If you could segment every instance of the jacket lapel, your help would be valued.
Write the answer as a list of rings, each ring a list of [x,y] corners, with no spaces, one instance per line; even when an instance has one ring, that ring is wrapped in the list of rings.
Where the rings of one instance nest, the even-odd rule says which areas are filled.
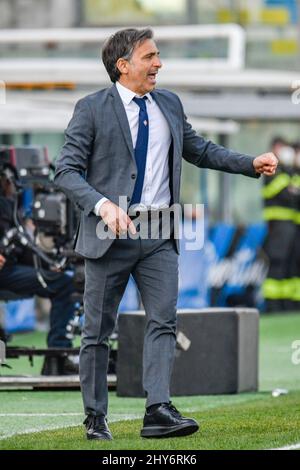
[[[177,188],[179,188],[179,180],[175,174],[176,167],[180,164],[178,157],[181,153],[179,139],[178,140],[179,135],[178,134],[179,130],[176,124],[176,116],[170,109],[169,100],[163,94],[156,91],[150,92],[165,118],[169,126],[172,137],[172,140],[169,152],[169,178],[171,198],[171,206],[174,202],[178,202],[178,198],[176,195]]]
[[[125,140],[130,153],[132,158],[135,162],[134,152],[131,134],[130,128],[125,109],[119,94],[115,85],[111,86],[111,94],[113,98],[113,105],[115,112],[117,118],[123,134]]]
[[[135,163],[134,151],[130,129],[125,109],[119,94],[115,85],[110,88],[113,99],[113,105],[117,119],[121,128],[123,135],[129,151],[134,162]],[[175,147],[178,141],[177,130],[174,118],[170,110],[169,111],[168,100],[162,94],[154,90],[151,94],[155,100],[161,111],[168,123],[173,141]]]

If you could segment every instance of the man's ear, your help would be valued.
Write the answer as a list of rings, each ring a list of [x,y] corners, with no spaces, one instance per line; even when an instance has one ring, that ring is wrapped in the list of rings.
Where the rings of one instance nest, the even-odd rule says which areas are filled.
[[[122,58],[119,58],[116,64],[116,66],[121,74],[125,75],[128,74],[128,61]]]

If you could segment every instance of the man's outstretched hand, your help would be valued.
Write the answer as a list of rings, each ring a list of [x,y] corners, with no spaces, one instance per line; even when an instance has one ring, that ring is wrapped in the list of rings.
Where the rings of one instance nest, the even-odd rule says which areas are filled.
[[[263,174],[267,176],[271,176],[275,174],[278,163],[278,160],[275,155],[271,152],[267,153],[265,153],[257,157],[253,160],[253,165],[256,172],[256,173]]]

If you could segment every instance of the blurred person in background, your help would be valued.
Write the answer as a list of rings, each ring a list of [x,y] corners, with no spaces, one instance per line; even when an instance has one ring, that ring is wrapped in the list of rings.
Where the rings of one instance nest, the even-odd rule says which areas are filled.
[[[36,270],[33,266],[33,261],[31,251],[19,245],[7,259],[3,254],[0,254],[0,289],[11,292],[21,297],[31,297],[36,295],[51,300],[50,321],[50,328],[47,337],[47,346],[50,348],[72,348],[72,343],[67,337],[67,332],[66,327],[70,319],[73,318],[74,310],[74,304],[71,299],[74,289],[72,278],[66,274],[44,270],[47,287],[43,287],[38,278]],[[15,185],[8,179],[3,174],[0,178],[0,241],[10,228],[14,227],[13,216]],[[78,374],[78,365],[74,364],[67,356],[46,356],[44,362],[41,373],[44,375],[63,375]]]
[[[264,205],[263,216],[268,225],[268,234],[264,245],[264,249],[268,258],[269,264],[268,274],[263,284],[263,293],[265,300],[266,311],[271,312],[278,312],[291,309],[292,305],[292,292],[293,288],[290,276],[290,270],[291,258],[293,254],[296,231],[295,220],[295,198],[292,186],[292,181],[294,169],[295,153],[293,146],[289,145],[287,141],[280,137],[275,137],[272,141],[271,148],[279,161],[278,169],[276,174],[270,178],[264,178],[262,193]]]
[[[294,241],[291,259],[289,260],[290,270],[289,278],[290,288],[290,310],[300,310],[300,142],[295,142],[293,146],[295,152],[294,159],[293,176],[292,174],[291,182],[292,192],[294,200],[294,222],[295,228]]]

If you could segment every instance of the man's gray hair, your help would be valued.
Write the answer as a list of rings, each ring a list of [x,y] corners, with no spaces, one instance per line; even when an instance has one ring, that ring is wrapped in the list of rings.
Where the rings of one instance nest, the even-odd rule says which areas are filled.
[[[123,58],[127,60],[131,59],[134,50],[136,46],[144,42],[145,40],[153,38],[153,32],[150,28],[140,29],[129,28],[118,31],[107,39],[102,49],[102,60],[110,78],[113,83],[119,80],[121,74],[116,64],[119,58]]]

